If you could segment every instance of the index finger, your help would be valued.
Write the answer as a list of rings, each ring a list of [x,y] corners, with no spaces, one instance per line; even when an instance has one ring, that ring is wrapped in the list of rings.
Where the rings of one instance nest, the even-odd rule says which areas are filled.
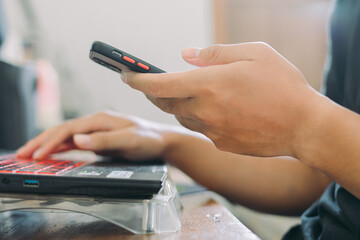
[[[42,159],[55,151],[57,147],[69,140],[72,141],[72,135],[80,133],[85,133],[97,131],[107,131],[113,128],[115,124],[115,120],[108,114],[103,113],[99,113],[94,115],[76,119],[74,119],[44,132],[37,137],[27,143],[25,146],[18,150],[18,156],[24,157],[28,157],[33,154],[33,158]],[[120,127],[128,125],[129,121],[124,119],[123,120],[120,125],[118,121],[116,121],[118,127]]]
[[[194,97],[196,88],[200,82],[203,78],[202,73],[202,69],[195,69],[197,70],[186,71],[188,72],[167,73],[155,74],[151,73],[147,74],[130,72],[126,73],[126,82],[129,86],[142,92],[147,95],[157,98],[181,98]]]
[[[30,140],[23,146],[17,150],[17,156],[21,158],[29,158],[41,144],[44,140],[45,139],[54,132],[56,131],[59,126],[56,126],[46,131],[41,133],[37,136],[34,138]]]

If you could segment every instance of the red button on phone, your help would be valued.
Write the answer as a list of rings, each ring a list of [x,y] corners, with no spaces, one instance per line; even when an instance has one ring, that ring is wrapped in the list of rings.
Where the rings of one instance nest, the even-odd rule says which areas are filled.
[[[135,62],[135,60],[129,57],[125,56],[123,56],[123,58],[124,60],[134,64]]]
[[[149,70],[150,69],[149,66],[146,65],[139,62],[138,61],[137,65],[142,68],[146,70]]]

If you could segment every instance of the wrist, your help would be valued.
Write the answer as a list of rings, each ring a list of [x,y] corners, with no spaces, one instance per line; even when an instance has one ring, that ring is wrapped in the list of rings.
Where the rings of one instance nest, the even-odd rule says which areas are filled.
[[[360,171],[360,152],[359,148],[360,138],[360,115],[340,106],[324,97],[317,105],[318,110],[314,116],[313,123],[308,125],[308,129],[303,131],[302,138],[299,142],[297,150],[298,159],[307,165],[325,174],[332,180],[338,183],[349,191],[355,196],[360,199],[360,192],[359,190],[360,180],[357,173]]]
[[[178,158],[173,156],[180,156],[182,150],[186,144],[186,140],[184,140],[189,134],[187,129],[184,129],[183,127],[171,125],[166,125],[168,126],[163,125],[162,132],[163,140],[164,144],[164,148],[162,157],[165,162],[172,165],[177,165],[174,163],[176,160]]]
[[[308,103],[306,111],[302,112],[302,121],[299,125],[295,134],[295,139],[293,147],[296,158],[308,166],[317,168],[323,158],[323,153],[330,146],[327,146],[327,139],[331,136],[331,132],[333,132],[335,123],[338,119],[339,110],[343,108],[324,96],[319,94],[315,94]]]
[[[171,128],[163,134],[164,142],[164,146],[163,158],[166,163],[173,165],[177,167],[183,163],[180,162],[184,161],[184,158],[192,158],[194,154],[197,154],[197,152],[203,143],[214,145],[211,141],[203,135],[199,133],[191,131],[185,128],[178,126],[171,126]]]

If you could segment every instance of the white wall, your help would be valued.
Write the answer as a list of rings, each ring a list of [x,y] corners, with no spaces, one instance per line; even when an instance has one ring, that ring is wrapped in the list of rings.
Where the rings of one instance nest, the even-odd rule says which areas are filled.
[[[202,0],[184,0],[180,1],[170,0],[105,0],[64,0],[60,1],[48,0],[28,0],[34,7],[42,30],[41,34],[42,42],[50,44],[43,46],[44,56],[51,59],[58,68],[62,93],[62,109],[79,111],[81,115],[87,114],[106,109],[110,109],[125,113],[129,113],[149,119],[163,122],[176,123],[175,118],[159,110],[146,100],[142,94],[131,89],[122,83],[118,74],[108,70],[90,61],[88,57],[89,48],[94,40],[100,40],[115,46],[143,59],[167,71],[183,71],[193,68],[182,61],[180,54],[181,48],[195,46],[205,46],[213,43],[213,30],[212,1]],[[20,21],[22,12],[18,10],[19,6],[14,0],[4,0],[5,5],[12,28],[22,32],[26,31],[26,23]]]

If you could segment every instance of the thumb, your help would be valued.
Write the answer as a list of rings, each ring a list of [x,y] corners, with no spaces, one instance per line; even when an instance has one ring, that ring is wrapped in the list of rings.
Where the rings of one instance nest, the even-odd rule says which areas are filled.
[[[201,67],[216,65],[227,64],[238,61],[248,61],[253,59],[256,54],[261,48],[264,44],[260,43],[239,43],[241,44],[223,45],[213,45],[202,49],[200,48],[186,48],[182,50],[182,56],[185,61],[193,65]]]
[[[88,134],[75,134],[73,137],[74,144],[80,149],[94,151],[95,151],[118,150],[124,147],[126,139],[125,138],[121,136],[121,131],[111,131],[107,132],[99,132]]]

